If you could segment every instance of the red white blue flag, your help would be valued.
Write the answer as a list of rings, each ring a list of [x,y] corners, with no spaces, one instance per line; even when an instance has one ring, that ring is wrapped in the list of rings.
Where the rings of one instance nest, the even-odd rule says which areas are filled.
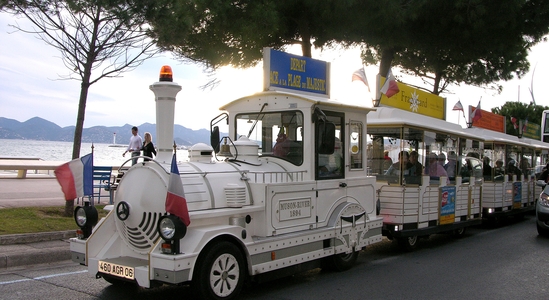
[[[176,155],[175,152],[172,158],[170,175],[166,200],[165,205],[166,212],[167,212],[180,218],[187,227],[190,223],[190,218],[189,214],[186,200],[184,197],[184,189],[181,180],[179,171],[177,166]]]
[[[481,103],[479,99],[479,102],[477,106],[473,112],[472,113],[471,118],[473,123],[478,121],[482,116],[481,109]]]
[[[73,200],[79,197],[89,196],[93,194],[93,152],[80,158],[75,159],[60,166],[55,169],[54,173],[60,185],[66,200]]]
[[[397,84],[396,79],[393,75],[391,70],[389,70],[384,85],[381,87],[380,92],[384,94],[389,98],[396,94],[400,91]]]
[[[513,125],[514,129],[518,129],[519,125],[517,123],[517,118],[513,117],[511,117],[511,122]]]
[[[464,111],[464,109],[459,99],[458,101],[454,106],[452,110]]]
[[[369,86],[365,72],[364,68],[363,68],[356,70],[352,75],[352,81],[356,81],[357,80],[361,81],[367,86],[368,90],[370,90]]]

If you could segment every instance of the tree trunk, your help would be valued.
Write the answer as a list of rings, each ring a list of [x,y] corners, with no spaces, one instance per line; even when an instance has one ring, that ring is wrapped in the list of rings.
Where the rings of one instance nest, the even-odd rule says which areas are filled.
[[[382,50],[381,63],[380,61],[379,73],[381,76],[386,77],[388,72],[391,68],[391,64],[394,57],[394,48],[387,48]]]
[[[439,87],[440,89],[440,84],[442,77],[442,73],[440,72],[435,72],[435,77],[433,86],[433,90],[432,93],[436,95],[438,95],[440,94]]]
[[[72,217],[74,212],[74,200],[70,201],[66,201],[65,209],[64,212],[64,216],[68,217]]]
[[[80,158],[81,142],[85,116],[85,112],[88,92],[90,84],[89,82],[91,77],[91,64],[88,64],[85,68],[84,77],[81,84],[81,88],[77,118],[75,129],[73,144],[73,150],[72,159]],[[65,202],[65,216],[73,216],[74,206],[74,200],[69,200]]]

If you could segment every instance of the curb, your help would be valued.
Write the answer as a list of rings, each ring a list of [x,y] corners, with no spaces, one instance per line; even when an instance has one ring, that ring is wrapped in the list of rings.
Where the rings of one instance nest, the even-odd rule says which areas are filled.
[[[50,241],[59,240],[65,240],[76,236],[76,230],[67,230],[69,231],[46,232],[38,233],[22,234],[0,235],[0,245],[26,244],[30,243]]]
[[[77,236],[74,229],[69,231],[49,232],[24,234],[0,235],[0,270],[8,268],[31,265],[52,263],[62,261],[70,261],[71,257],[70,246],[68,239]]]

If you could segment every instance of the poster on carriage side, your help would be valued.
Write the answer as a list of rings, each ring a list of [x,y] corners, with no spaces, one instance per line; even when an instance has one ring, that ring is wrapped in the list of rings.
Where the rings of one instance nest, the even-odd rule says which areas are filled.
[[[439,199],[441,199],[440,203],[439,216],[439,225],[454,223],[455,219],[455,206],[456,190],[455,186],[445,186],[440,188],[440,195]]]

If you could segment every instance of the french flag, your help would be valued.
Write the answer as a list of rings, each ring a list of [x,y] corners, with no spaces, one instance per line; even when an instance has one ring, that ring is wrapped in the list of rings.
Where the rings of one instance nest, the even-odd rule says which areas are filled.
[[[59,183],[67,201],[73,200],[76,198],[91,195],[93,194],[93,152],[80,158],[75,159],[62,165],[55,169],[54,173]]]
[[[184,189],[181,180],[179,171],[177,166],[176,156],[175,152],[172,158],[170,175],[166,200],[165,205],[165,211],[180,218],[187,227],[190,223],[190,218],[189,214],[186,200],[184,197]]]
[[[387,98],[391,98],[392,96],[396,94],[400,91],[395,77],[390,69],[387,75],[386,80],[382,87],[381,86],[380,92],[386,95]]]

